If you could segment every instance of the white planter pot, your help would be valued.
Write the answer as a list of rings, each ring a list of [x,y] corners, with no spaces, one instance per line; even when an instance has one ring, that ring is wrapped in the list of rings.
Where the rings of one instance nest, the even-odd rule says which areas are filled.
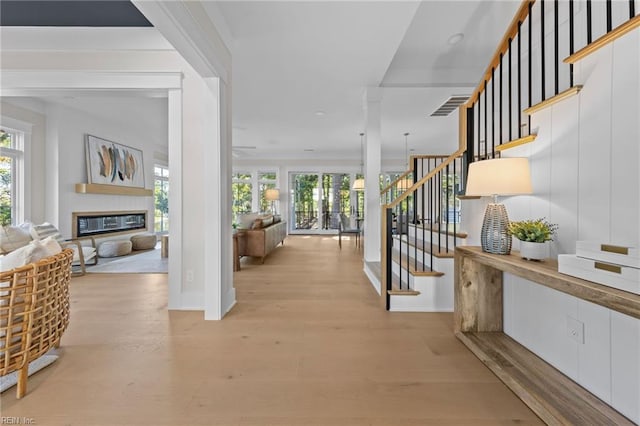
[[[549,248],[548,242],[541,243],[533,242],[520,241],[520,253],[521,257],[526,259],[533,260],[542,260],[548,258]]]

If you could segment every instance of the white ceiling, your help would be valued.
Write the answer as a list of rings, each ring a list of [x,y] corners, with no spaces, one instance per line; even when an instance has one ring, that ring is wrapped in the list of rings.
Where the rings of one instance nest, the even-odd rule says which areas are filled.
[[[404,132],[409,132],[409,148],[424,154],[452,152],[457,143],[457,114],[442,118],[427,117],[451,95],[469,94],[477,83],[519,5],[519,1],[449,1],[402,2],[394,1],[316,2],[216,2],[233,36],[233,146],[256,146],[255,150],[235,149],[240,158],[358,158],[360,150],[359,134],[364,128],[363,93],[367,87],[383,87],[381,126],[384,158],[405,158]],[[463,41],[453,46],[446,42],[455,33],[464,33]],[[325,115],[317,116],[315,111],[324,111]]]
[[[519,0],[497,1],[480,0],[472,1],[277,1],[221,1],[206,10],[220,14],[213,21],[224,20],[232,37],[233,73],[233,146],[256,146],[254,150],[236,149],[239,158],[290,158],[360,159],[360,132],[364,129],[363,95],[367,87],[382,87],[381,122],[384,159],[405,159],[404,133],[409,132],[409,148],[424,154],[441,154],[453,152],[457,143],[457,113],[442,119],[427,116],[450,96],[470,93],[484,71],[499,41],[520,4]],[[171,48],[155,29],[48,28],[2,29],[2,49],[30,49],[85,50],[95,46],[97,50],[114,48],[166,50]],[[60,102],[86,110],[90,101],[68,99]],[[464,39],[454,46],[446,41],[456,33],[464,33]]]

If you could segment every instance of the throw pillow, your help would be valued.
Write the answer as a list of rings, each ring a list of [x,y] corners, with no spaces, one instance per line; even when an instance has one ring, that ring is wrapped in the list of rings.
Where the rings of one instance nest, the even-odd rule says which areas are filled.
[[[56,255],[62,251],[62,248],[56,239],[52,237],[48,237],[41,241],[42,245],[46,251],[48,256]]]
[[[262,221],[262,228],[270,226],[273,222],[273,215],[271,214],[264,214],[260,216],[260,218]]]
[[[244,214],[238,215],[239,228],[246,229],[252,229],[252,225],[256,218],[258,218],[259,214],[260,213],[247,213],[249,214]]]
[[[257,229],[261,229],[263,226],[263,220],[259,218],[256,218],[253,222],[250,228],[255,230]]]
[[[25,223],[15,226],[4,226],[0,231],[0,250],[5,253],[10,252],[27,245],[32,239],[30,232],[31,227],[31,223]]]
[[[21,267],[29,263],[33,253],[35,246],[30,244],[15,250],[4,256],[0,257],[0,271],[6,271]]]
[[[47,222],[42,223],[44,224],[36,225],[31,226],[31,234],[34,240],[42,240],[48,237],[52,237],[58,241],[58,243],[63,243],[64,239],[61,235],[58,229],[53,225]]]

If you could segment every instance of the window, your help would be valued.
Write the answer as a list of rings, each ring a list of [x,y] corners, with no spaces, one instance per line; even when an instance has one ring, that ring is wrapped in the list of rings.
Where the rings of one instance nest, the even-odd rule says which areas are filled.
[[[24,220],[24,212],[21,208],[24,198],[24,133],[19,131],[2,127],[0,130],[0,225],[15,224]]]
[[[169,186],[169,171],[168,167],[161,165],[155,165],[154,170],[154,185],[155,207],[155,212],[154,227],[156,233],[167,233],[169,230],[169,210],[168,206]]]
[[[234,221],[238,214],[250,213],[252,210],[252,178],[251,173],[241,172],[233,173],[232,184],[232,188],[233,202],[232,209]]]
[[[259,204],[260,202],[259,210],[262,212],[272,211],[274,207],[272,209],[272,202],[266,199],[265,194],[267,189],[276,189],[276,181],[277,177],[275,172],[258,172],[259,196]]]

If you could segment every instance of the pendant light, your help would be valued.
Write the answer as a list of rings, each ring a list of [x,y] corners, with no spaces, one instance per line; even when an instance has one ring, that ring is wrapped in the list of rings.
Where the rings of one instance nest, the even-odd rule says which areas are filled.
[[[364,191],[365,187],[365,185],[364,178],[359,178],[355,180],[353,184],[352,189],[356,191]],[[360,175],[364,175],[363,170],[363,141],[364,133],[360,132]]]
[[[402,190],[400,191],[405,191],[413,185],[412,178],[408,176],[398,181],[396,185],[397,189]],[[408,132],[404,133],[405,141],[405,150],[406,168],[407,172],[409,170],[409,166],[408,145],[408,136],[411,134]]]

